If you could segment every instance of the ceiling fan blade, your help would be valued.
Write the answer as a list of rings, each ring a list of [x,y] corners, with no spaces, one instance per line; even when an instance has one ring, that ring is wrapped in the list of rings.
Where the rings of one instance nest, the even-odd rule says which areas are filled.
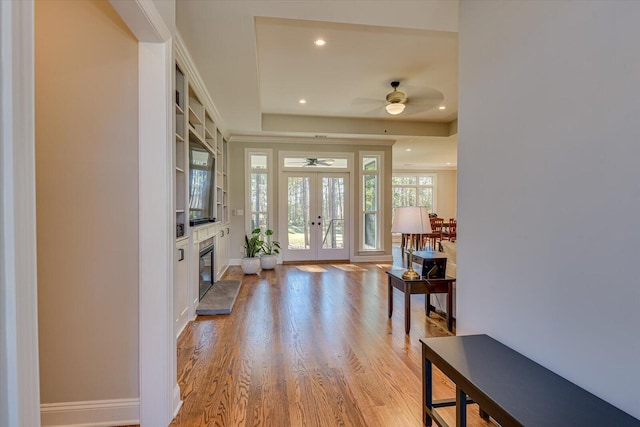
[[[381,105],[383,105],[387,102],[383,99],[375,98],[361,97],[360,98],[356,98],[352,101],[351,105],[372,105],[376,104]]]

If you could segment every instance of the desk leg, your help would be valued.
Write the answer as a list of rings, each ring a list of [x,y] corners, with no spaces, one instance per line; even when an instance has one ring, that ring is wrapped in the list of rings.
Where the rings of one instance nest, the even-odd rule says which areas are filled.
[[[432,400],[432,363],[426,358],[425,349],[423,345],[422,349],[423,371],[423,424],[426,426],[432,426],[432,420],[427,411],[433,411]]]
[[[404,297],[405,311],[405,333],[409,335],[410,327],[410,306],[411,288],[411,284],[405,284],[405,293]]]
[[[456,388],[456,427],[466,427],[466,413],[467,397],[465,392],[461,390],[457,385]]]
[[[390,318],[392,317],[393,307],[393,291],[392,280],[390,276],[388,279],[388,317]]]
[[[447,329],[452,332],[453,322],[453,282],[449,282],[448,284],[447,303]]]

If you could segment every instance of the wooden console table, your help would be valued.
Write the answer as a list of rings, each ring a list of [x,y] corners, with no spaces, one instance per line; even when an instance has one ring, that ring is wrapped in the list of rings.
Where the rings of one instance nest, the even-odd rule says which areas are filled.
[[[405,323],[405,333],[409,335],[410,327],[410,296],[413,294],[425,294],[425,310],[427,317],[432,309],[430,302],[430,293],[447,293],[447,329],[452,332],[453,322],[452,314],[453,306],[453,285],[457,279],[451,277],[435,279],[430,279],[422,278],[415,280],[406,280],[402,278],[402,274],[407,270],[402,269],[385,271],[388,276],[388,317],[391,318],[393,309],[393,287],[404,293]]]
[[[466,427],[466,403],[477,403],[480,407],[480,416],[485,419],[492,417],[503,427],[521,426],[534,427],[580,427],[597,425],[623,427],[640,427],[640,421],[531,360],[487,335],[471,335],[450,337],[422,338],[423,380],[423,421],[425,426],[432,426],[432,418],[440,427],[447,427],[446,422],[434,410],[440,407],[456,406],[456,426]],[[432,363],[456,384],[456,399],[432,401]]]

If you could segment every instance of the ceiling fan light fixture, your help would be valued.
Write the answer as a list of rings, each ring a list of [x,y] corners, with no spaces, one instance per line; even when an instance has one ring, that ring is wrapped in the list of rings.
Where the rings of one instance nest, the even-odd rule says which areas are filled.
[[[392,115],[397,115],[403,112],[406,106],[402,103],[391,103],[385,106],[385,108],[388,113]]]

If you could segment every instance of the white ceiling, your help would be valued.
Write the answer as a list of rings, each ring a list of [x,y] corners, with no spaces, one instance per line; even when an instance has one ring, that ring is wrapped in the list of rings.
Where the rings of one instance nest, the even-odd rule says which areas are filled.
[[[301,2],[260,0],[212,1],[177,0],[176,13],[177,27],[196,65],[228,131],[233,135],[314,135],[320,133],[329,137],[396,140],[394,147],[394,168],[454,168],[456,164],[456,136],[450,136],[446,124],[457,118],[458,45],[457,40],[457,1],[448,0],[426,1],[351,1],[347,0],[323,1],[306,0]],[[407,109],[398,116],[390,116],[384,109],[392,80],[400,81],[400,89],[408,96]],[[340,117],[340,132],[333,132],[328,117]],[[326,40],[326,46],[318,47],[312,43],[317,37]],[[303,105],[297,101],[303,98],[308,102]],[[438,110],[439,105],[447,106],[446,110]]]

